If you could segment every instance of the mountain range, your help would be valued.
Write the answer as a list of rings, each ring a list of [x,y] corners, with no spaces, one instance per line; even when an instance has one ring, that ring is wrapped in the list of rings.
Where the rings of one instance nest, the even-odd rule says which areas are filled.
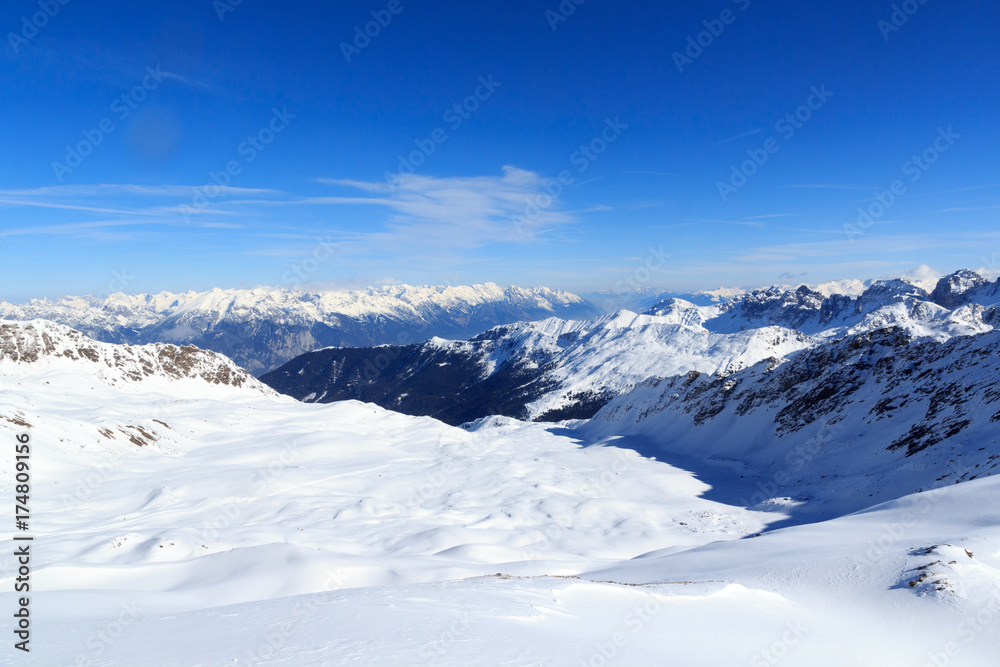
[[[417,342],[436,336],[466,338],[501,324],[559,316],[569,318],[594,316],[596,308],[578,296],[545,288],[529,289],[488,285],[428,287],[388,286],[353,292],[341,291],[306,292],[264,287],[256,289],[138,295],[113,294],[105,298],[68,296],[57,300],[37,299],[24,304],[0,303],[0,319],[25,321],[43,318],[72,327],[99,341],[129,344],[166,343],[195,346],[224,354],[257,376],[304,353],[327,346],[363,346]]]
[[[261,377],[276,390],[307,402],[329,402],[347,399],[363,400],[409,414],[432,416],[456,424],[492,415],[547,421],[592,417],[603,405],[647,380],[692,372],[729,375],[765,360],[794,358],[794,353],[855,335],[896,326],[917,339],[945,340],[992,331],[999,321],[1000,280],[991,283],[969,270],[941,278],[931,292],[900,279],[869,282],[859,294],[824,294],[805,285],[793,290],[774,288],[750,291],[724,303],[702,306],[674,297],[659,302],[642,315],[626,311],[584,320],[556,319],[500,326],[466,341],[432,340],[411,345],[370,348],[334,348],[310,352]]]
[[[610,355],[590,367],[601,382],[612,382],[618,365],[632,376],[591,420],[545,424],[492,415],[458,427],[356,401],[309,404],[275,393],[221,354],[167,344],[132,346],[97,342],[59,323],[0,322],[0,440],[31,435],[31,609],[46,620],[33,629],[32,658],[40,664],[480,664],[581,664],[802,665],[993,664],[1000,642],[992,627],[1000,616],[1000,532],[997,514],[999,332],[989,330],[990,286],[959,275],[935,298],[899,293],[877,309],[848,307],[813,335],[778,326],[715,334],[701,325],[669,323],[695,306],[680,305],[664,315],[617,314],[575,324],[547,322],[509,327],[543,340],[576,331],[582,335],[574,363],[584,368],[586,352],[633,349],[634,356]],[[810,324],[823,304],[786,295],[789,317]],[[15,457],[0,457],[0,488],[14,496]],[[0,586],[11,592],[20,571],[14,558],[0,559]],[[672,374],[638,381],[650,359]],[[869,328],[883,307],[894,311],[888,327]],[[7,554],[23,546],[6,536],[0,542]],[[753,364],[769,347],[783,350]]]

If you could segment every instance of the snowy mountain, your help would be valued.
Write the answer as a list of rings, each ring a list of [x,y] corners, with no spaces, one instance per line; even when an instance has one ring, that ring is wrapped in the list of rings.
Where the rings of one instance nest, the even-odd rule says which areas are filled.
[[[973,304],[991,307],[1000,304],[1000,278],[995,283],[991,283],[974,272],[969,270],[962,270],[940,280],[931,294],[931,299],[940,306],[951,309],[966,305]]]
[[[153,344],[141,347],[117,345],[97,342],[68,327],[44,320],[17,322],[0,320],[0,375],[6,382],[45,379],[54,380],[67,373],[124,390],[148,392],[182,384],[187,392],[202,394],[232,389],[250,390],[267,396],[275,393],[225,356],[188,346],[180,347],[164,344]],[[65,386],[77,388],[82,386],[72,383]]]
[[[946,340],[991,331],[1000,318],[995,304],[1000,282],[991,285],[969,271],[942,278],[933,294],[901,280],[873,281],[859,294],[826,296],[804,285],[793,291],[774,288],[753,291],[719,305],[701,306],[675,298],[666,299],[641,316],[627,311],[583,321],[550,320],[502,326],[466,341],[433,340],[416,345],[361,349],[339,348],[309,352],[261,378],[278,391],[310,403],[351,399],[362,400],[408,414],[433,416],[453,425],[494,414],[543,421],[592,417],[606,402],[648,379],[695,372],[729,374],[768,358],[783,358],[796,351],[847,336],[898,326],[918,339]],[[937,303],[945,293],[951,309]]]
[[[462,429],[352,401],[329,405],[306,404],[262,390],[248,376],[242,385],[215,384],[210,369],[232,363],[218,355],[157,345],[135,348],[95,343],[56,324],[4,322],[0,366],[0,441],[31,436],[31,652],[23,662],[42,665],[402,664],[645,665],[991,665],[1000,649],[1000,522],[1000,484],[995,476],[997,446],[989,427],[997,394],[996,332],[936,342],[897,328],[824,343],[717,378],[708,374],[651,382],[612,402],[591,423],[550,426],[492,417]],[[17,610],[18,547],[8,532],[0,537],[0,605]],[[585,331],[601,341],[667,326],[633,315]],[[14,456],[0,457],[0,493],[14,497]],[[908,421],[946,430],[938,442],[900,428]],[[675,455],[693,466],[669,465]],[[823,512],[802,512],[814,502]]]
[[[364,346],[389,343],[406,344],[440,336],[467,338],[500,324],[559,316],[568,318],[594,315],[597,310],[578,296],[545,288],[526,289],[488,284],[454,287],[387,286],[360,292],[329,292],[309,293],[271,287],[246,290],[214,290],[204,293],[137,295],[114,294],[102,300],[91,297],[68,297],[54,301],[36,300],[20,305],[0,302],[0,319],[17,320],[46,319],[72,327],[100,341],[135,344],[160,342],[192,345],[224,354],[257,376],[303,353],[326,346]]]
[[[540,322],[505,325],[463,342],[436,339],[417,345],[359,349],[333,348],[306,354],[260,378],[276,390],[307,402],[330,402],[355,398],[405,413],[432,416],[454,425],[495,414],[546,421],[589,417],[611,398],[646,379],[695,370],[708,373],[731,372],[772,356],[783,356],[813,344],[807,336],[777,326],[730,334],[715,334],[668,316],[640,315],[625,311],[581,322],[551,318]]]
[[[793,291],[775,287],[752,291],[718,306],[698,306],[682,300],[668,299],[657,304],[647,312],[658,315],[672,314],[676,318],[699,323],[707,330],[718,333],[729,333],[767,326],[783,326],[824,340],[891,326],[902,326],[921,336],[934,336],[942,339],[955,335],[969,335],[991,330],[1000,317],[997,307],[1000,303],[1000,281],[989,283],[971,271],[961,271],[941,279],[932,293],[903,280],[871,281],[860,294],[825,294],[804,285]]]
[[[737,468],[745,477],[768,480],[754,491],[754,506],[789,495],[799,511],[823,516],[838,515],[929,488],[942,479],[954,482],[1000,473],[1000,390],[996,389],[1000,373],[1000,331],[940,341],[915,339],[906,329],[894,327],[854,335],[792,354],[784,364],[776,357],[735,373],[710,375],[697,372],[649,382],[611,401],[582,429],[593,435],[641,434],[651,438],[656,455],[670,462],[673,455],[698,458],[697,466],[718,465]]]
[[[715,306],[737,300],[753,291],[736,287],[721,287],[717,289],[691,292],[672,291],[662,288],[642,286],[629,289],[623,284],[621,289],[582,293],[583,297],[606,313],[612,313],[622,309],[637,312],[647,312],[658,304],[673,299],[678,299],[699,306]],[[874,284],[877,280],[840,279],[821,283],[804,285],[808,290],[821,294],[824,298],[836,295],[857,297]],[[925,264],[903,274],[884,278],[889,281],[901,280],[930,292],[943,276]],[[796,287],[785,284],[766,288],[780,293],[795,291]]]

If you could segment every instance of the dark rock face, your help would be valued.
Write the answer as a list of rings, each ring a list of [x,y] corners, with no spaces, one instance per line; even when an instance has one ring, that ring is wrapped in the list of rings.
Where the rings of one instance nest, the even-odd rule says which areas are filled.
[[[539,364],[530,359],[513,359],[498,366],[493,373],[487,374],[482,361],[492,349],[488,336],[463,345],[442,347],[433,343],[403,346],[385,346],[373,348],[346,348],[322,350],[304,355],[261,377],[263,382],[278,391],[303,401],[325,403],[351,399],[369,402],[406,414],[434,417],[453,426],[490,415],[524,418],[526,405],[552,386],[546,375],[552,368],[551,362]],[[584,397],[574,413],[591,416],[604,402]]]
[[[967,270],[961,270],[940,280],[931,295],[931,300],[935,303],[949,309],[954,309],[969,302],[968,298],[970,294],[978,291],[989,283],[973,271]]]

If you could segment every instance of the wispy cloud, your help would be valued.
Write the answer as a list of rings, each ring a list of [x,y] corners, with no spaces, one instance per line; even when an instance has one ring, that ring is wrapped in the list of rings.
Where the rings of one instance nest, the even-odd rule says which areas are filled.
[[[670,177],[680,177],[685,175],[671,172],[649,171],[623,171],[622,174],[643,175],[665,176]]]
[[[985,205],[987,206],[963,207],[957,207],[942,209],[935,212],[941,213],[968,212],[1000,209],[1000,205]]]
[[[214,87],[211,84],[190,78],[176,73],[162,71],[158,74],[164,78],[170,79],[189,86],[202,89],[210,90]]]
[[[733,261],[753,265],[760,264],[797,262],[806,266],[812,263],[817,269],[824,263],[839,263],[851,257],[855,262],[862,259],[877,258],[883,262],[891,255],[906,253],[922,252],[933,249],[950,248],[965,248],[982,243],[968,239],[953,239],[929,235],[889,235],[871,234],[851,240],[844,238],[826,241],[782,243],[751,248],[744,253],[733,253]]]
[[[733,136],[713,142],[710,146],[718,146],[752,136],[758,134],[764,130],[761,128],[756,128],[749,131]]]
[[[386,193],[391,192],[392,188],[388,183],[368,182],[346,179],[318,178],[314,180],[320,184],[341,187],[352,188],[370,192]]]
[[[732,220],[710,219],[697,219],[695,223],[720,224],[724,224],[755,227],[763,227],[764,223],[746,220]]]
[[[7,199],[0,199],[0,205],[5,205],[17,207],[22,206],[35,207],[107,214],[130,215],[152,215],[150,211],[131,209],[114,209],[71,204],[63,204],[48,202],[29,200]]]
[[[661,207],[667,204],[667,202],[661,201],[653,201],[649,202],[642,202],[631,205],[627,210],[633,211],[642,210]]]
[[[987,184],[985,185],[971,186],[946,190],[924,193],[920,193],[926,195],[931,195],[952,194],[987,189],[993,189],[1000,188],[1000,184]]]
[[[341,196],[305,198],[294,203],[321,205],[358,205],[382,207],[390,210],[386,221],[387,231],[370,235],[372,239],[383,243],[431,245],[470,248],[483,246],[493,242],[530,240],[553,228],[576,222],[573,213],[559,210],[558,200],[550,196],[545,188],[546,180],[535,173],[508,166],[504,168],[502,176],[446,178],[412,175],[399,177],[390,188],[388,184],[334,179],[326,180],[330,185],[382,195],[362,197]]]
[[[844,190],[862,190],[866,191],[875,190],[876,188],[867,186],[836,184],[792,184],[787,186],[788,188],[807,189],[821,189]]]
[[[169,185],[100,184],[90,184],[88,185],[70,185],[50,186],[30,189],[8,190],[0,190],[0,196],[33,197],[89,197],[128,196],[161,197],[167,198],[176,197],[192,197],[205,186]],[[278,194],[278,190],[229,187],[220,187],[218,189],[219,196]]]

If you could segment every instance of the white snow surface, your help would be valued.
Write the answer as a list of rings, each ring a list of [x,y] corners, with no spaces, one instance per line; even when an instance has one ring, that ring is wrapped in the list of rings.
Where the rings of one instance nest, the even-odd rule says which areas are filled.
[[[799,501],[778,493],[752,510],[722,499],[754,494],[759,478],[737,459],[753,441],[700,443],[718,453],[715,469],[695,473],[648,457],[658,429],[674,428],[663,413],[646,420],[639,405],[620,414],[648,431],[628,436],[573,424],[542,425],[489,417],[460,429],[354,402],[312,406],[275,395],[251,382],[215,382],[238,371],[218,356],[190,350],[179,362],[173,346],[122,347],[99,344],[59,325],[2,323],[0,377],[0,497],[15,497],[13,436],[31,433],[32,653],[12,650],[16,567],[12,532],[0,533],[0,613],[6,665],[499,665],[864,666],[994,665],[1000,642],[1000,479],[942,480],[920,492],[816,523],[767,530],[792,515]],[[657,359],[673,353],[642,337],[672,327],[672,337],[690,336],[715,364],[743,361],[696,326],[618,312],[587,333]],[[846,430],[833,459],[805,471],[814,483],[852,459]],[[551,321],[531,330],[545,340],[582,330],[578,324]],[[785,330],[738,333],[719,340],[740,340],[743,352]],[[591,369],[629,367],[624,351]],[[892,479],[893,470],[873,467],[872,486]],[[758,367],[732,373],[734,380],[768,372]],[[762,429],[767,405],[751,425]],[[763,456],[778,457],[780,444]]]

